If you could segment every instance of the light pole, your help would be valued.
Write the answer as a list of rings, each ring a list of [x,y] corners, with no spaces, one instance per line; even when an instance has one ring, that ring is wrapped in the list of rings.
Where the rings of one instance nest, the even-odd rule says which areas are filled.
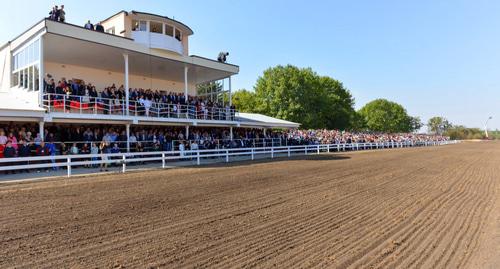
[[[486,120],[485,124],[485,128],[484,126],[485,130],[485,135],[487,140],[489,138],[488,131],[488,127],[487,127],[489,120],[493,119],[492,118],[491,116]]]

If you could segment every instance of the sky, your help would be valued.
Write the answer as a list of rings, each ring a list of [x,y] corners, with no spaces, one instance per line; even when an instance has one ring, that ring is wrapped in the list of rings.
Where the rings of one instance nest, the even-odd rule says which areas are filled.
[[[20,1],[0,0],[0,5],[4,11],[0,17],[0,44],[7,42],[48,14],[51,6],[65,4],[67,22],[82,25],[89,19],[94,22],[104,19],[121,10],[135,10],[167,16],[183,22],[195,32],[190,38],[190,54],[202,56],[215,59],[220,51],[230,51],[228,62],[240,65],[240,73],[233,78],[233,90],[243,88],[252,90],[257,79],[268,67],[290,64],[300,67],[310,67],[319,74],[332,77],[342,82],[355,98],[357,109],[376,98],[385,98],[402,104],[411,116],[420,116],[425,123],[431,116],[444,116],[454,124],[483,128],[486,120],[489,116],[493,117],[488,126],[491,130],[500,127],[500,1],[472,0],[368,1],[311,0],[307,1],[283,0],[211,0],[154,1],[150,0],[67,1],[59,2],[40,0],[22,2],[24,7],[18,7]]]

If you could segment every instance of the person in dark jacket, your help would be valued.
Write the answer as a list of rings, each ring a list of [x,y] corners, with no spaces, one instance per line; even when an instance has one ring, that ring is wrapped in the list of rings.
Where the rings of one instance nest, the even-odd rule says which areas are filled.
[[[29,146],[26,142],[25,140],[22,140],[20,141],[19,142],[18,157],[30,157],[31,155],[31,150]],[[24,161],[23,160],[22,165],[28,165],[29,163],[29,161]],[[29,169],[25,169],[24,171],[29,172]]]
[[[100,23],[99,21],[95,26],[95,31],[102,32],[104,33],[105,32],[104,28]]]
[[[50,154],[50,150],[43,140],[40,144],[40,145],[36,150],[36,156],[40,157],[49,156]],[[49,172],[49,170],[47,167],[46,172]],[[41,163],[46,163],[46,161],[42,161]],[[40,172],[40,170],[37,170],[37,172]]]
[[[16,156],[16,151],[12,144],[12,141],[10,140],[8,140],[6,146],[4,150],[4,158],[15,158]],[[11,171],[14,175],[15,173],[15,171],[14,170],[10,171],[9,170],[5,171],[5,174],[9,174]],[[11,163],[11,165],[16,165],[15,163]]]

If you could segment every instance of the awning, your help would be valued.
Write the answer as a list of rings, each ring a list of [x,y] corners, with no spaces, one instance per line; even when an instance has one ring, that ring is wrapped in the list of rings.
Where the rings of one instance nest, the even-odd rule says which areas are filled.
[[[240,127],[253,128],[251,127],[262,128],[299,128],[301,124],[293,122],[279,119],[260,114],[250,113],[243,113],[239,112],[241,113],[236,113],[236,118],[240,123]]]

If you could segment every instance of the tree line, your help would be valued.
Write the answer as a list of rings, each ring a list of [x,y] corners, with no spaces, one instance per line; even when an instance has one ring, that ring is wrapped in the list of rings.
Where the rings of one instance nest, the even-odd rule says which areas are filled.
[[[404,107],[399,104],[383,99],[377,99],[367,104],[357,112],[354,107],[355,101],[349,90],[339,81],[327,76],[320,76],[310,68],[300,68],[291,65],[283,66],[279,65],[268,69],[258,78],[252,92],[244,89],[233,92],[232,101],[241,112],[258,113],[290,121],[301,123],[302,128],[315,129],[366,130],[380,132],[410,132],[422,128],[422,123],[420,119],[409,115]]]
[[[500,139],[500,130],[488,131],[488,137],[486,137],[486,132],[478,128],[469,128],[462,125],[455,125],[445,118],[440,116],[436,116],[429,119],[427,125],[430,132],[443,135],[448,136],[452,139],[461,140],[486,139],[493,139],[497,140]]]
[[[409,115],[406,109],[400,104],[384,99],[375,99],[356,111],[354,107],[355,100],[348,89],[339,81],[327,76],[320,76],[310,68],[301,68],[291,65],[279,65],[266,69],[258,79],[252,91],[242,89],[232,93],[232,102],[241,112],[258,113],[286,120],[300,123],[302,128],[309,129],[331,129],[393,133],[418,131],[425,126],[419,117]],[[432,117],[427,123],[428,130],[432,133],[449,136],[454,139],[474,139],[484,138],[484,134],[481,130],[462,126],[456,126],[443,117]],[[212,93],[218,93],[213,98],[228,100],[228,94],[221,93],[222,85],[217,83],[198,86],[198,93],[206,95]],[[500,137],[500,132],[492,132],[490,137]]]

